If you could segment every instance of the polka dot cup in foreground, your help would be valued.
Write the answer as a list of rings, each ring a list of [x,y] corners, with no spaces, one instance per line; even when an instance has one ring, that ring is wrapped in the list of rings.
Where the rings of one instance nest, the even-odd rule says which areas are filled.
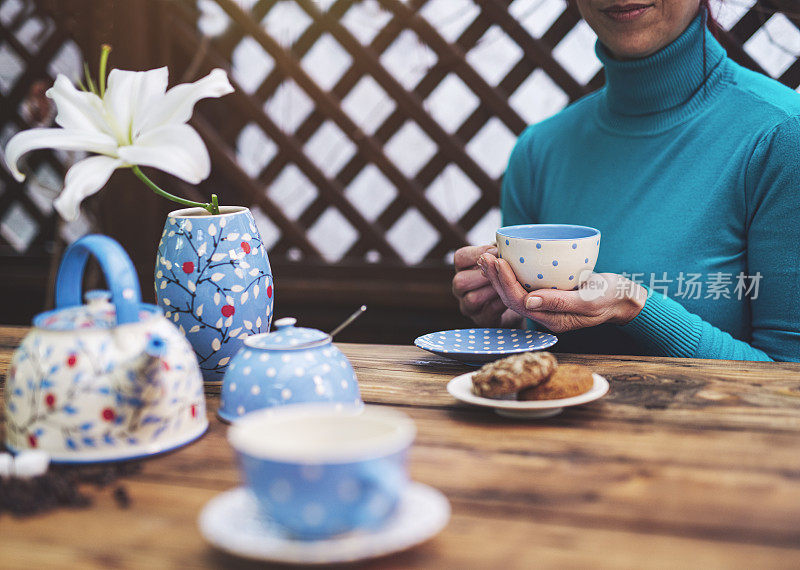
[[[545,288],[568,290],[577,289],[582,282],[586,280],[594,269],[598,257],[601,235],[599,230],[585,226],[554,224],[530,224],[504,227],[497,230],[496,235],[499,255],[509,263],[518,279],[525,289],[529,291]]]
[[[414,343],[419,348],[471,364],[479,364],[495,360],[501,357],[516,353],[548,348],[556,343],[557,339],[554,335],[537,331],[531,331],[516,329],[493,329],[477,328],[475,329],[460,329],[428,333],[416,339]]]
[[[255,412],[235,422],[228,433],[229,441],[237,453],[246,483],[255,496],[261,513],[267,519],[275,522],[294,536],[303,539],[321,539],[353,530],[378,528],[393,514],[407,485],[407,454],[415,435],[415,426],[408,417],[397,411],[368,407],[358,411],[351,409],[337,411],[330,405],[312,404]]]
[[[296,327],[296,318],[284,318],[275,322],[277,331],[249,336],[244,342],[244,347],[236,354],[228,367],[222,382],[220,407],[217,416],[226,421],[233,421],[245,414],[256,410],[309,402],[322,402],[359,408],[363,405],[355,373],[350,363],[341,351],[332,344],[330,335],[316,329]]]

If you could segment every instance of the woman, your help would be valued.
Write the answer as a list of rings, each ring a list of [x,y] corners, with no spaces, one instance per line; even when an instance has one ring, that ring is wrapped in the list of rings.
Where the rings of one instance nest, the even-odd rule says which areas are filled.
[[[492,246],[462,248],[456,252],[453,288],[463,312],[481,326],[522,326],[522,316],[531,319],[536,327],[559,333],[560,350],[746,360],[800,360],[800,159],[800,95],[776,81],[742,68],[729,58],[709,30],[708,0],[576,0],[580,12],[598,36],[596,51],[605,67],[606,87],[579,100],[551,118],[526,129],[513,150],[503,184],[502,201],[503,225],[562,222],[600,228],[602,240],[596,269],[607,286],[601,296],[592,300],[580,291],[537,290],[527,294]]]

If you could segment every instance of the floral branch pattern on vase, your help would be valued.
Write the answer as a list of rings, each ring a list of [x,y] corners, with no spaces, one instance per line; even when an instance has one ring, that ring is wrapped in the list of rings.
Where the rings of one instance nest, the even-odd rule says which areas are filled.
[[[237,352],[248,335],[268,331],[271,323],[274,295],[272,274],[266,250],[250,211],[243,207],[220,207],[220,215],[210,215],[201,208],[190,208],[171,212],[168,216],[158,249],[155,274],[155,284],[158,303],[187,337],[196,353],[205,381],[221,381],[231,357]]]

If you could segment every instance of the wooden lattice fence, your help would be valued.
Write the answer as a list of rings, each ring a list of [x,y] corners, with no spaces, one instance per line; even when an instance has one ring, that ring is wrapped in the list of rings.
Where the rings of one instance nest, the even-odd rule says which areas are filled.
[[[71,36],[93,58],[101,40],[119,44],[119,29],[139,25],[142,36],[155,34],[147,19],[109,20],[94,35],[83,28],[88,16],[138,8],[157,20],[158,43],[139,44],[150,51],[146,61],[135,49],[115,50],[114,65],[130,68],[169,64],[173,81],[196,78],[214,67],[228,68],[237,93],[212,104],[200,104],[194,123],[210,149],[215,174],[197,189],[163,179],[185,195],[200,196],[216,191],[224,202],[249,205],[256,214],[276,272],[278,309],[301,314],[318,326],[327,326],[350,306],[365,301],[384,309],[375,313],[374,329],[386,340],[407,340],[415,332],[460,322],[449,294],[451,252],[464,244],[486,242],[499,222],[499,189],[505,162],[515,137],[527,126],[602,85],[604,79],[593,53],[594,37],[572,4],[561,0],[235,0],[93,2],[86,0],[4,0],[0,10],[11,2],[24,8],[12,18],[0,18],[2,45],[21,59],[23,70],[6,89],[0,82],[3,133],[30,126],[20,107],[50,62]],[[728,0],[719,17],[727,29],[722,40],[732,57],[747,66],[772,75],[793,88],[800,86],[800,17],[792,11],[793,2]],[[1,169],[0,250],[8,257],[14,244],[4,237],[2,222],[21,208],[35,221],[36,231],[23,250],[28,257],[41,259],[56,237],[52,215]],[[137,253],[143,281],[149,280],[155,237],[121,227],[110,188],[96,218],[102,229],[115,233]],[[50,27],[35,52],[18,37],[31,17]],[[57,175],[63,172],[63,161],[53,154],[37,153],[28,168],[48,164]],[[379,322],[388,318],[397,323],[392,337]],[[160,216],[145,230],[157,235]],[[147,202],[163,214],[164,206]]]

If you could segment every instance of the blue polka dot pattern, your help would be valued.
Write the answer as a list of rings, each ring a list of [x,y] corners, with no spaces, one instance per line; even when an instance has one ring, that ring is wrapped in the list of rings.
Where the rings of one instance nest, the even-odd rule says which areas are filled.
[[[573,280],[574,279],[574,275],[570,275],[569,278],[569,280]]]
[[[520,263],[524,263],[525,261],[523,257],[520,257],[519,259]]]
[[[572,249],[577,249],[577,244],[575,243],[572,244]]]
[[[558,266],[558,262],[557,260],[553,260],[552,265],[554,266]]]
[[[480,358],[489,355],[503,355],[543,349],[555,344],[557,338],[553,335],[537,331],[530,331],[515,329],[458,329],[453,330],[429,333],[416,339],[414,343],[417,347],[427,350],[431,352],[469,362],[477,362]]]
[[[585,258],[585,262],[583,263],[588,263],[589,261],[589,259],[587,258]]]
[[[541,243],[537,243],[536,245],[537,249],[541,249],[542,245],[541,247]]]
[[[539,279],[543,279],[543,274],[539,273],[538,275],[537,273],[537,278]]]
[[[508,239],[505,240],[506,245],[510,245],[510,243]]]

